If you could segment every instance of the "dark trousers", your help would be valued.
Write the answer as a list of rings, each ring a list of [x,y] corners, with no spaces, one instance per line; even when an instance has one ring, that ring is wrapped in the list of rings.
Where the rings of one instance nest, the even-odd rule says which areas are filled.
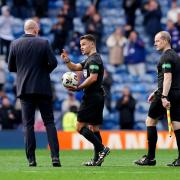
[[[9,49],[10,47],[11,41],[3,39],[0,39],[0,52],[1,54],[5,54],[5,61],[8,62]],[[4,51],[4,46],[6,49],[5,53]]]
[[[55,128],[53,112],[52,105],[52,101],[50,97],[38,95],[31,95],[27,96],[28,95],[21,97],[22,115],[22,119],[24,127],[25,135],[25,143],[26,153],[27,159],[31,159],[35,158],[36,141],[35,136],[34,130],[35,116],[35,111],[37,107],[39,109],[47,132],[48,142],[50,146],[51,152],[51,157],[59,157],[59,144],[58,142],[56,128]]]

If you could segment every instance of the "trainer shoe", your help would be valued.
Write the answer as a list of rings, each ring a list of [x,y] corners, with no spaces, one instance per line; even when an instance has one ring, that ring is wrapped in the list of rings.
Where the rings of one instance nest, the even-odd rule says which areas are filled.
[[[53,167],[61,167],[61,165],[60,161],[58,157],[54,157],[53,159],[52,157],[52,163]]]
[[[91,160],[83,163],[82,165],[87,166],[96,166],[96,162],[92,159]]]
[[[99,151],[99,156],[97,161],[96,162],[97,167],[99,165],[103,162],[105,157],[110,153],[110,148],[108,147],[104,147],[104,148],[100,153]]]
[[[137,165],[146,166],[155,166],[156,164],[156,160],[154,159],[150,159],[146,156],[148,155],[145,155],[140,159],[133,162]]]
[[[101,166],[101,163],[97,165],[95,160],[93,159],[91,159],[91,160],[83,163],[82,165],[87,166]]]
[[[176,159],[171,163],[167,164],[167,166],[175,167],[176,166],[180,166],[180,159]]]
[[[35,158],[32,158],[28,160],[29,162],[29,167],[36,167],[37,165]]]

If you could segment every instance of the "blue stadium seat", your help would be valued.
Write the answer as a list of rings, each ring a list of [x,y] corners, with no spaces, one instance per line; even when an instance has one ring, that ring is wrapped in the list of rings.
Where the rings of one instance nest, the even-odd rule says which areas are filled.
[[[11,83],[7,83],[7,81],[4,86],[4,91],[7,93],[13,93],[13,87]]]
[[[139,122],[140,121],[145,122],[147,115],[147,113],[141,113],[136,111],[135,114],[135,122]]]
[[[40,21],[40,25],[44,35],[48,35],[51,31],[52,27],[53,24],[51,19],[49,18],[41,18]]]
[[[146,130],[147,129],[145,123],[145,121],[137,121],[136,123],[135,121],[134,130]]]
[[[74,31],[79,32],[82,34],[86,33],[85,32],[85,28],[82,22],[80,17],[76,17],[73,19]]]
[[[149,107],[149,103],[142,101],[138,101],[136,105],[136,111],[140,113],[146,113],[148,111]]]
[[[18,18],[15,18],[14,21],[13,29],[12,29],[14,37],[17,38],[21,36],[24,32],[24,27],[23,29],[24,25],[24,21]]]
[[[6,95],[10,101],[11,104],[15,104],[16,99],[15,95],[11,92],[6,92]]]
[[[6,76],[6,82],[9,83],[13,84],[15,79],[15,76],[14,78],[13,73],[7,73]]]

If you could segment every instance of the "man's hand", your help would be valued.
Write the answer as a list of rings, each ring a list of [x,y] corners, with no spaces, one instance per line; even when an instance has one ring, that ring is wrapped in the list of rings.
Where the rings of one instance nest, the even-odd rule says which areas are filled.
[[[124,96],[123,99],[122,104],[127,104],[129,101],[129,96]]]
[[[79,91],[78,86],[72,87],[74,86],[65,86],[68,91],[74,91],[72,92]]]
[[[170,103],[171,102],[166,99],[168,98],[163,98],[161,99],[163,107],[167,109],[169,109],[171,105]]]
[[[60,56],[64,61],[65,62],[69,61],[68,53],[63,49],[61,55]]]
[[[9,119],[14,120],[15,118],[15,117],[13,113],[9,113],[8,115]]]

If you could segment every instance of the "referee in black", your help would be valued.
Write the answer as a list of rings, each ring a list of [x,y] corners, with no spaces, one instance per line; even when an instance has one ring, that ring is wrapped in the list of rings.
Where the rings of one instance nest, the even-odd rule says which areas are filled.
[[[157,134],[156,125],[159,119],[166,115],[166,109],[170,108],[172,123],[176,139],[178,150],[178,156],[176,160],[166,165],[171,166],[180,166],[180,59],[176,52],[171,48],[171,37],[169,33],[165,31],[160,31],[162,32],[157,33],[155,37],[155,43],[154,43],[156,50],[161,51],[162,55],[159,62],[157,66],[158,76],[158,89],[149,96],[148,101],[151,103],[146,121],[147,131],[148,147],[148,151],[147,155],[145,155],[140,159],[134,162],[135,164],[144,166],[144,165],[148,166],[152,166],[156,165],[155,154],[157,139]]]
[[[50,147],[51,151],[52,165],[56,167],[61,165],[59,159],[59,145],[54,120],[52,105],[52,96],[50,78],[50,74],[57,65],[57,61],[53,53],[47,40],[38,37],[39,28],[37,23],[30,19],[25,22],[24,27],[25,34],[17,40],[13,41],[10,48],[10,52],[8,62],[8,68],[10,72],[16,72],[17,74],[16,84],[17,88],[17,97],[20,98],[21,103],[22,107],[22,116],[25,134],[25,141],[26,155],[29,162],[29,166],[36,166],[36,158],[35,154],[36,144],[34,129],[34,125],[35,119],[34,120],[35,112],[36,108],[39,108],[44,124],[46,128],[48,140]]]
[[[93,35],[88,34],[80,37],[80,43],[81,51],[83,55],[87,55],[87,59],[80,63],[74,64],[68,57],[67,53],[63,50],[61,57],[64,61],[69,69],[73,71],[83,71],[83,75],[85,79],[84,82],[80,84],[77,88],[67,88],[72,91],[84,90],[84,95],[78,112],[77,127],[77,131],[82,135],[89,141],[94,145],[95,154],[93,159],[89,161],[84,163],[85,166],[100,166],[104,160],[105,156],[109,154],[110,150],[108,147],[104,147],[99,130],[99,127],[102,123],[103,118],[102,116],[104,104],[104,92],[102,87],[102,83],[104,71],[103,63],[101,58],[99,54],[97,53],[96,48],[96,41]]]

